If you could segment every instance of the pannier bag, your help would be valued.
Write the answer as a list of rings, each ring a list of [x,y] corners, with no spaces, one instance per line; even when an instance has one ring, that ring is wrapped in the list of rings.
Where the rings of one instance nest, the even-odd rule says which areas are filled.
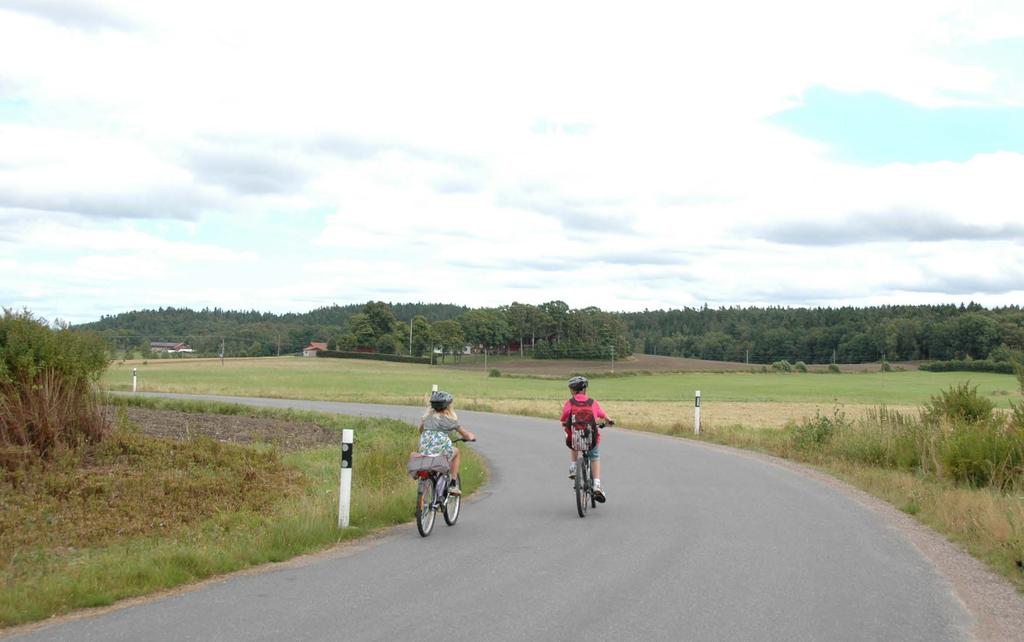
[[[592,447],[593,432],[589,426],[581,429],[573,428],[567,445],[574,450],[581,452],[588,452]]]
[[[450,467],[448,459],[445,455],[432,456],[413,453],[410,457],[407,466],[407,473],[414,479],[418,477],[421,471],[441,473],[447,473]]]

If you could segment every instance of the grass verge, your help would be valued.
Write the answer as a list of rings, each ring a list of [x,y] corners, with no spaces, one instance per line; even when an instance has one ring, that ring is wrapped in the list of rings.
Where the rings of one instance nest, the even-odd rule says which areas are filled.
[[[183,443],[147,437],[122,420],[112,436],[99,444],[68,453],[48,466],[23,470],[0,483],[0,626],[11,626],[86,607],[95,607],[259,564],[280,561],[412,519],[416,485],[405,476],[404,465],[409,451],[416,447],[415,431],[402,422],[188,401],[133,399],[114,402],[190,412],[213,412],[311,421],[330,429],[354,428],[357,444],[350,528],[337,530],[338,447],[325,447],[282,454],[269,445],[243,446],[219,443],[199,436]],[[486,480],[484,461],[470,449],[464,449],[463,478],[465,491],[472,492]]]

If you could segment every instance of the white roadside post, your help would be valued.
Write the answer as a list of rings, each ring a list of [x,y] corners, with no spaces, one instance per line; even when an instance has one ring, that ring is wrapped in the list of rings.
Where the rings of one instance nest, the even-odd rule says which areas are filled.
[[[137,392],[137,368],[132,368],[132,391],[133,393]]]
[[[432,392],[437,392],[438,390],[438,386],[437,384],[433,384],[432,387]]]
[[[699,436],[700,432],[700,426],[701,404],[701,394],[700,390],[697,390],[695,396],[694,426],[694,434]]]
[[[342,429],[340,484],[339,493],[339,505],[338,528],[345,528],[349,525],[353,452],[353,429]]]

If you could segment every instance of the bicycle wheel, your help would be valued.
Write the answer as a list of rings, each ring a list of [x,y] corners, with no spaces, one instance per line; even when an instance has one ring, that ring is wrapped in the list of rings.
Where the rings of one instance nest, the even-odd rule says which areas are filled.
[[[420,479],[418,488],[416,514],[417,529],[422,537],[427,537],[430,533],[433,527],[435,518],[435,512],[433,506],[435,498],[435,487],[433,478]]]
[[[587,492],[589,472],[589,466],[585,458],[580,458],[577,468],[577,472],[574,485],[577,509],[580,518],[585,518],[589,504],[587,496]]]
[[[449,493],[446,498],[443,513],[444,520],[447,525],[451,526],[455,524],[459,516],[461,505],[461,495],[453,495]],[[453,485],[458,485],[461,490],[460,477],[456,477],[454,481],[449,480],[449,488]]]

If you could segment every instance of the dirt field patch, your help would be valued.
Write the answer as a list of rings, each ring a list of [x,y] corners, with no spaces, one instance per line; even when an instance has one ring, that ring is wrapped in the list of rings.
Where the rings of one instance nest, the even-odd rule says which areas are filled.
[[[128,419],[137,425],[144,434],[178,440],[186,440],[195,435],[203,435],[218,441],[244,444],[257,442],[272,444],[281,450],[290,451],[337,443],[339,438],[337,433],[310,422],[292,421],[269,418],[214,414],[200,414],[169,410],[160,410],[138,407],[125,407]]]
[[[616,360],[614,366],[615,372],[748,372],[761,369],[761,364],[754,364],[641,354],[635,354],[624,360]],[[521,359],[513,355],[509,357],[492,358],[488,366],[499,369],[502,373],[560,377],[582,372],[600,373],[612,371],[611,360],[544,360],[525,358]],[[876,372],[882,370],[879,363],[843,364],[839,365],[841,372]],[[478,356],[471,359],[461,363],[441,367],[462,370],[478,370],[483,367]],[[919,362],[892,363],[893,368],[917,371]],[[827,371],[827,365],[809,365],[809,371]]]

